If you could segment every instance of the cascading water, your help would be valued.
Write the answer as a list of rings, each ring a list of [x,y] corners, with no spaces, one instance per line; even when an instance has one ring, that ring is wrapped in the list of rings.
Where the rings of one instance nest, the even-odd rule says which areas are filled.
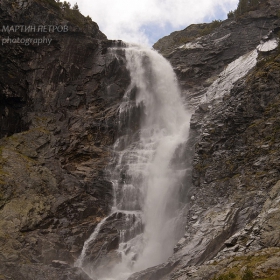
[[[120,241],[118,251],[121,256],[121,261],[115,264],[112,269],[100,272],[96,275],[93,268],[89,265],[85,266],[83,262],[89,242],[94,242],[102,225],[97,226],[96,230],[85,244],[83,251],[76,264],[84,269],[90,275],[103,279],[125,280],[134,272],[159,264],[165,261],[171,256],[173,249],[181,234],[180,230],[182,225],[179,201],[179,189],[184,172],[174,165],[176,155],[180,152],[180,148],[187,140],[190,115],[185,111],[175,75],[170,64],[160,55],[155,51],[137,46],[127,46],[124,50],[131,79],[131,83],[124,97],[119,109],[119,125],[120,135],[114,146],[114,158],[110,173],[115,195],[112,214],[121,213],[125,216],[124,225],[120,233]]]

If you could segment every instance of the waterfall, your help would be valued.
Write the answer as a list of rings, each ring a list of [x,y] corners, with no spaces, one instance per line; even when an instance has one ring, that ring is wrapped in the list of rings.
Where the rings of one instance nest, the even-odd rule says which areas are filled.
[[[91,269],[89,265],[83,265],[83,259],[86,253],[88,243],[93,241],[106,219],[101,222],[84,247],[83,252],[78,261],[77,265],[84,268],[87,273],[99,279],[106,279],[125,280],[134,272],[139,271],[166,261],[172,254],[174,246],[180,237],[182,224],[179,200],[179,193],[184,173],[183,168],[176,159],[184,148],[188,135],[190,116],[185,110],[175,75],[171,66],[164,58],[155,51],[143,47],[130,45],[124,48],[127,65],[131,78],[131,83],[124,96],[119,109],[119,136],[114,145],[114,157],[110,174],[114,189],[114,204],[111,213],[122,213],[124,217],[124,225],[120,233],[120,240],[118,252],[121,257],[121,261],[115,264],[112,269],[100,272],[96,275],[95,269]]]
[[[102,219],[96,227],[94,231],[91,235],[86,241],[84,244],[82,251],[78,259],[76,260],[75,265],[75,266],[80,267],[82,267],[83,263],[83,261],[87,252],[88,248],[90,243],[95,240],[95,239],[99,233],[100,230],[102,226],[106,221],[107,217],[103,219]]]

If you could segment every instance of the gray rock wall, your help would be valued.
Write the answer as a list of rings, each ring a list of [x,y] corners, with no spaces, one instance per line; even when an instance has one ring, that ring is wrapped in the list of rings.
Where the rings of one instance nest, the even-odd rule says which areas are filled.
[[[259,277],[276,277],[279,273],[279,235],[278,208],[279,195],[278,188],[280,176],[278,160],[279,156],[278,113],[280,75],[279,60],[279,48],[266,53],[259,53],[257,65],[244,77],[237,81],[231,91],[220,99],[209,103],[200,103],[201,98],[230,62],[256,48],[261,40],[265,41],[278,36],[280,22],[277,14],[280,9],[279,3],[268,1],[264,9],[248,13],[237,21],[227,20],[209,34],[202,37],[197,35],[205,25],[193,25],[162,39],[154,45],[171,62],[177,73],[185,96],[193,112],[188,152],[192,159],[192,184],[186,183],[185,187],[190,189],[186,218],[185,234],[174,249],[174,254],[167,263],[134,275],[129,279],[212,279],[219,276],[223,279],[243,279],[250,274],[253,280]],[[179,36],[192,38],[182,48],[175,41]]]
[[[47,1],[4,1],[0,5],[0,25],[11,26],[21,24],[37,26],[41,25],[68,26],[68,31],[64,33],[58,32],[43,34],[52,39],[51,44],[31,45],[7,44],[0,47],[0,186],[0,277],[15,279],[89,279],[80,270],[71,268],[83,245],[98,223],[110,211],[112,196],[111,184],[106,178],[106,167],[110,158],[110,147],[114,141],[116,130],[116,114],[119,102],[130,80],[122,53],[120,53],[118,61],[108,48],[118,43],[109,41],[99,30],[97,24],[85,18],[79,24],[66,19],[60,10],[49,5]],[[8,36],[21,39],[41,37],[42,33],[34,34],[19,32],[10,34],[1,33],[2,38]]]

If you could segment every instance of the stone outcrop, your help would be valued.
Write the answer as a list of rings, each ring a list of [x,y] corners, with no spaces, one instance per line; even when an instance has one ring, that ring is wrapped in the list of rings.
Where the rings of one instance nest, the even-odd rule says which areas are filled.
[[[107,40],[105,35],[100,32],[96,23],[87,18],[83,18],[77,23],[74,18],[67,19],[61,9],[50,5],[49,1],[10,1],[2,0],[0,6],[0,26],[24,25],[29,26],[67,26],[67,32],[28,33],[19,31],[8,33],[2,30],[1,39],[9,37],[22,39],[47,37],[53,40],[50,44],[2,44],[0,50],[0,138],[0,278],[7,279],[88,279],[84,272],[72,267],[86,240],[99,222],[110,210],[112,198],[112,183],[106,180],[106,167],[110,158],[110,147],[114,141],[116,130],[116,114],[119,102],[129,82],[130,78],[120,52],[118,61],[108,48],[118,43]]]
[[[272,31],[276,33],[279,26],[279,20],[278,16],[279,2],[270,0],[264,5],[261,10],[249,12],[237,20],[230,19],[220,22],[214,22],[207,24],[194,24],[181,31],[174,32],[155,43],[153,47],[169,60],[173,67],[179,79],[183,93],[190,105],[190,109],[196,106],[199,102],[201,96],[206,92],[208,87],[214,82],[225,67],[231,62],[243,55],[256,48],[260,41],[273,35]]]

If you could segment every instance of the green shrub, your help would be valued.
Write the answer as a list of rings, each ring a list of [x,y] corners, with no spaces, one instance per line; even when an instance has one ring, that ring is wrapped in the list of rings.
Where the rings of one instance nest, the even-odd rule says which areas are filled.
[[[70,9],[71,7],[71,6],[70,2],[65,1],[61,4],[63,10],[64,9]]]
[[[228,280],[235,279],[236,277],[236,275],[234,273],[230,272],[227,274],[223,274],[217,277],[216,279],[216,277],[212,280]]]
[[[75,10],[79,11],[79,8],[77,2],[76,2],[73,7],[73,10]]]
[[[247,268],[244,272],[241,278],[243,280],[252,280],[254,277],[253,272],[249,269]]]
[[[239,2],[237,8],[233,13],[234,13],[235,18],[238,18],[250,11],[254,10],[259,9],[262,5],[267,3],[267,0],[239,0]]]
[[[227,15],[228,19],[234,18],[234,11],[229,11]]]
[[[213,21],[205,26],[204,29],[203,28],[200,32],[200,35],[203,36],[210,34],[213,30],[220,26],[222,22],[221,20],[213,20]]]
[[[65,19],[66,19],[71,22],[77,25],[82,26],[84,23],[84,17],[79,11],[79,10],[66,9],[64,12],[64,15]]]
[[[61,3],[57,1],[53,0],[44,0],[45,2],[49,4],[56,9],[60,9],[61,7]]]

